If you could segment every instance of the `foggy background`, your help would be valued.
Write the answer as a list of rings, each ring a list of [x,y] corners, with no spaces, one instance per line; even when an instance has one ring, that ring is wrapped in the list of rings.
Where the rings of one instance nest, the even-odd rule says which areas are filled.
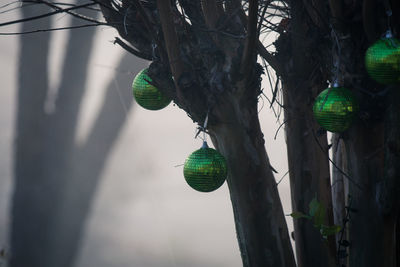
[[[113,83],[114,95],[120,105],[113,110],[125,116],[125,121],[105,163],[95,195],[87,218],[79,252],[74,267],[126,267],[130,266],[195,267],[241,267],[240,253],[237,243],[229,194],[226,183],[217,191],[210,193],[196,192],[187,185],[183,177],[183,164],[187,156],[202,145],[202,141],[194,138],[197,127],[186,114],[172,104],[160,111],[147,111],[134,104],[127,110],[128,99],[123,96],[131,93],[131,82],[138,71],[148,63],[134,58],[112,43],[117,34],[112,28],[98,27],[96,31],[93,49],[89,62],[89,78],[83,98],[75,140],[77,144],[84,143],[93,127],[93,123],[106,96],[106,86]],[[13,165],[18,62],[19,36],[0,36],[0,153],[0,247],[9,249],[10,211],[13,192]],[[275,141],[274,136],[281,122],[277,122],[266,100],[260,100],[260,118],[266,141],[266,147],[272,165],[279,173],[275,175],[277,181],[288,171],[283,127],[279,132]],[[65,44],[69,31],[53,32],[51,37],[49,78],[50,88],[56,88],[60,81],[61,67],[65,54]],[[285,213],[291,213],[290,202],[289,180],[287,176],[278,184]],[[18,18],[22,15],[17,11],[0,15],[1,22]],[[69,16],[62,15],[51,18],[56,25],[69,24]],[[130,57],[133,64],[123,69],[119,64],[121,57]],[[19,32],[21,25],[0,28],[0,32]],[[58,93],[49,94],[49,101],[44,109],[54,110],[51,99]],[[263,86],[266,94],[270,96],[270,89],[264,76]],[[292,219],[287,217],[290,233],[292,230]],[[121,79],[130,81],[121,83]],[[41,32],[36,34],[39,39]]]

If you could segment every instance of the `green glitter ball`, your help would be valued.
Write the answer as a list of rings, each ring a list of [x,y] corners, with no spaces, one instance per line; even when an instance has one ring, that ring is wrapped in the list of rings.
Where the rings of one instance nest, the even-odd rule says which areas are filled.
[[[184,176],[187,183],[194,189],[201,192],[210,192],[215,190],[219,188],[224,182],[226,178],[227,174],[227,170],[225,158],[216,150],[208,147],[206,143],[204,143],[202,148],[192,153],[187,159],[184,165]]]
[[[316,99],[313,108],[314,116],[317,121],[321,127],[328,131],[337,133],[342,132],[348,129],[353,121],[358,110],[358,104],[356,99],[350,90],[342,87],[331,87],[333,88],[328,88],[321,92]]]
[[[152,81],[150,77],[147,74],[148,69],[146,68],[137,74],[133,82],[132,86],[133,90],[133,94],[137,103],[144,108],[150,110],[159,110],[167,106],[172,100],[167,97],[160,91],[154,86],[148,83]]]
[[[379,83],[384,84],[392,84],[400,82],[400,40],[390,37],[388,38],[384,38],[377,41],[371,46],[367,50],[365,58],[365,65],[368,73],[370,77]]]

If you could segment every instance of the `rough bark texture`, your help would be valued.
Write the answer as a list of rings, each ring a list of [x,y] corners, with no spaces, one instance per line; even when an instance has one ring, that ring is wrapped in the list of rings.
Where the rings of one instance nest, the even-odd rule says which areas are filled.
[[[235,219],[236,230],[243,261],[243,266],[272,266],[296,266],[292,252],[291,245],[281,204],[276,185],[265,149],[263,136],[259,124],[256,106],[249,107],[243,103],[239,103],[231,98],[228,102],[218,108],[219,117],[223,121],[217,125],[209,126],[217,148],[227,159],[229,172],[228,181]]]
[[[349,225],[349,240],[351,243],[349,260],[350,266],[360,267],[385,266],[382,262],[384,253],[383,232],[384,226],[382,217],[380,215],[375,198],[375,186],[382,174],[383,164],[381,153],[372,158],[367,158],[367,155],[371,155],[381,148],[383,141],[383,132],[380,124],[367,128],[361,124],[352,128],[349,132],[349,137],[345,141],[346,143],[349,173],[355,183],[359,184],[361,188],[350,181],[349,188],[350,194],[353,200],[350,220]],[[364,239],[366,234],[368,235],[368,240]]]
[[[328,154],[328,147],[326,135],[317,136],[319,126],[314,122],[311,109],[306,94],[297,92],[308,90],[304,87],[295,88],[293,85],[291,88],[284,88],[284,94],[285,112],[288,159],[292,201],[292,207],[293,211],[299,211],[307,214],[309,210],[309,204],[315,197],[323,204],[327,211],[325,221],[325,225],[333,225],[332,208]],[[328,242],[324,241],[319,229],[315,228],[312,221],[304,219],[294,219],[294,234],[298,266],[335,266],[336,249],[334,237],[330,237]],[[315,254],[324,256],[321,257],[315,257]]]
[[[344,167],[344,161],[347,161],[344,157],[345,153],[344,146],[338,134],[333,134],[331,142],[332,142],[332,160],[334,165],[332,167],[332,200],[333,206],[334,224],[342,226],[344,224],[344,220],[346,216],[346,212],[345,208],[346,204],[346,197],[348,193],[348,184],[343,172],[347,173],[347,168]],[[341,233],[336,234],[336,241],[338,242],[341,237]]]
[[[310,48],[320,40],[308,40],[314,34],[308,25],[312,22],[307,18],[307,14],[302,11],[305,7],[301,1],[292,2],[292,31],[297,33],[287,37],[283,36],[283,41],[287,43],[285,48],[278,45],[278,49],[288,49],[291,62],[283,69],[287,70],[282,73],[285,114],[285,127],[287,139],[288,162],[291,187],[292,207],[293,211],[308,213],[310,203],[315,196],[327,211],[324,220],[325,225],[333,226],[332,202],[329,164],[328,157],[328,147],[326,133],[321,134],[318,125],[313,118],[312,109],[313,100],[324,87],[323,77],[317,67],[318,65],[314,53]],[[304,219],[294,219],[294,234],[296,249],[297,264],[302,267],[313,266],[336,266],[336,248],[334,236],[329,236],[327,243],[323,238],[319,230],[315,228],[312,221]]]

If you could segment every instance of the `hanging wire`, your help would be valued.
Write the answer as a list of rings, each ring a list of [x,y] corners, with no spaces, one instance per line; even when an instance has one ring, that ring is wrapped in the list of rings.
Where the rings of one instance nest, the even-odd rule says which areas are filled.
[[[322,104],[319,110],[321,112],[331,92],[331,88],[334,87],[339,87],[339,81],[340,67],[341,61],[340,63],[341,55],[341,48],[338,36],[332,24],[331,25],[331,35],[334,42],[333,41],[332,47],[333,67],[333,82],[331,86],[330,86]],[[335,49],[336,51],[336,58],[335,55]]]
[[[333,26],[331,24],[331,34],[334,41],[333,44],[332,48],[333,62],[333,87],[338,87],[339,81],[339,76],[341,61],[340,63],[341,57],[341,48],[338,36]],[[337,53],[336,57],[336,59],[334,55],[335,49]]]
[[[387,38],[392,38],[392,32],[391,23],[392,11],[390,3],[388,0],[384,0],[383,2],[385,10],[386,10],[387,20],[387,25],[388,29],[386,33],[386,37]],[[389,34],[389,37],[387,37],[388,36]]]
[[[208,123],[209,115],[209,111],[208,109],[207,113],[203,127],[203,141],[206,145],[207,141],[206,130]]]
[[[208,144],[207,143],[206,129],[208,124],[209,116],[209,110],[211,109],[208,109],[205,120],[203,126],[199,125],[197,128],[197,131],[195,135],[195,140],[198,136],[202,141],[203,139],[203,147]],[[201,132],[203,132],[203,136],[201,137],[199,136]]]

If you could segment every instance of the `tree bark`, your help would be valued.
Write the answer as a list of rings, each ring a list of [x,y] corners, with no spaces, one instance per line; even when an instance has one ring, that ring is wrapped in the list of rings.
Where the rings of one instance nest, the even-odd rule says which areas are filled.
[[[254,106],[250,108],[243,103],[240,103],[233,97],[218,106],[216,112],[221,123],[210,125],[210,132],[215,145],[226,158],[229,172],[227,180],[234,212],[236,229],[243,262],[243,266],[286,267],[292,267],[296,266],[293,255],[285,219],[278,192],[276,183],[271,170],[268,157],[264,145],[264,140],[259,124],[257,110]]]
[[[383,230],[384,224],[382,217],[379,212],[375,197],[375,190],[376,186],[383,174],[383,158],[382,153],[375,153],[382,149],[383,137],[382,125],[378,124],[368,126],[366,127],[360,123],[349,130],[349,137],[345,139],[347,154],[349,174],[353,181],[349,183],[349,189],[352,200],[352,204],[350,212],[349,233],[350,249],[349,262],[351,267],[364,267],[383,266],[384,247],[383,238],[384,234]],[[359,184],[356,187],[355,183]]]
[[[287,62],[286,71],[282,73],[284,106],[285,112],[287,147],[292,203],[292,210],[308,214],[310,201],[316,197],[326,210],[324,225],[333,226],[333,213],[327,138],[325,134],[318,134],[320,128],[313,117],[312,106],[313,100],[324,88],[325,80],[312,53],[310,49],[312,45],[307,37],[310,33],[312,22],[303,10],[305,9],[303,1],[292,1],[291,9],[292,13],[291,24],[291,30],[296,33],[287,37],[283,34],[284,41],[288,42],[286,53],[290,52],[290,62]],[[305,219],[294,219],[294,235],[295,239],[297,263],[299,267],[318,266],[336,266],[336,248],[334,236],[329,236],[326,243],[319,230],[313,226],[313,222]]]
[[[346,188],[345,177],[341,171],[347,173],[346,169],[343,167],[345,151],[341,140],[339,134],[333,134],[331,142],[332,142],[332,161],[337,166],[332,166],[332,200],[333,206],[334,224],[342,226],[345,218],[346,212],[345,208],[346,204]],[[340,239],[340,232],[336,236],[336,244]]]
[[[315,196],[319,202],[321,202],[326,210],[324,225],[333,226],[332,201],[328,155],[328,147],[326,135],[317,136],[319,127],[313,118],[312,109],[306,104],[310,102],[305,92],[310,88],[306,85],[299,85],[297,89],[293,86],[289,88],[285,84],[284,89],[284,98],[287,144],[289,171],[293,211],[298,211],[307,214],[309,210],[309,204]],[[294,219],[294,233],[296,249],[297,263],[299,267],[318,266],[335,266],[336,253],[335,236],[328,237],[328,242],[324,241],[321,234],[318,229],[314,227],[313,222],[305,219]]]

